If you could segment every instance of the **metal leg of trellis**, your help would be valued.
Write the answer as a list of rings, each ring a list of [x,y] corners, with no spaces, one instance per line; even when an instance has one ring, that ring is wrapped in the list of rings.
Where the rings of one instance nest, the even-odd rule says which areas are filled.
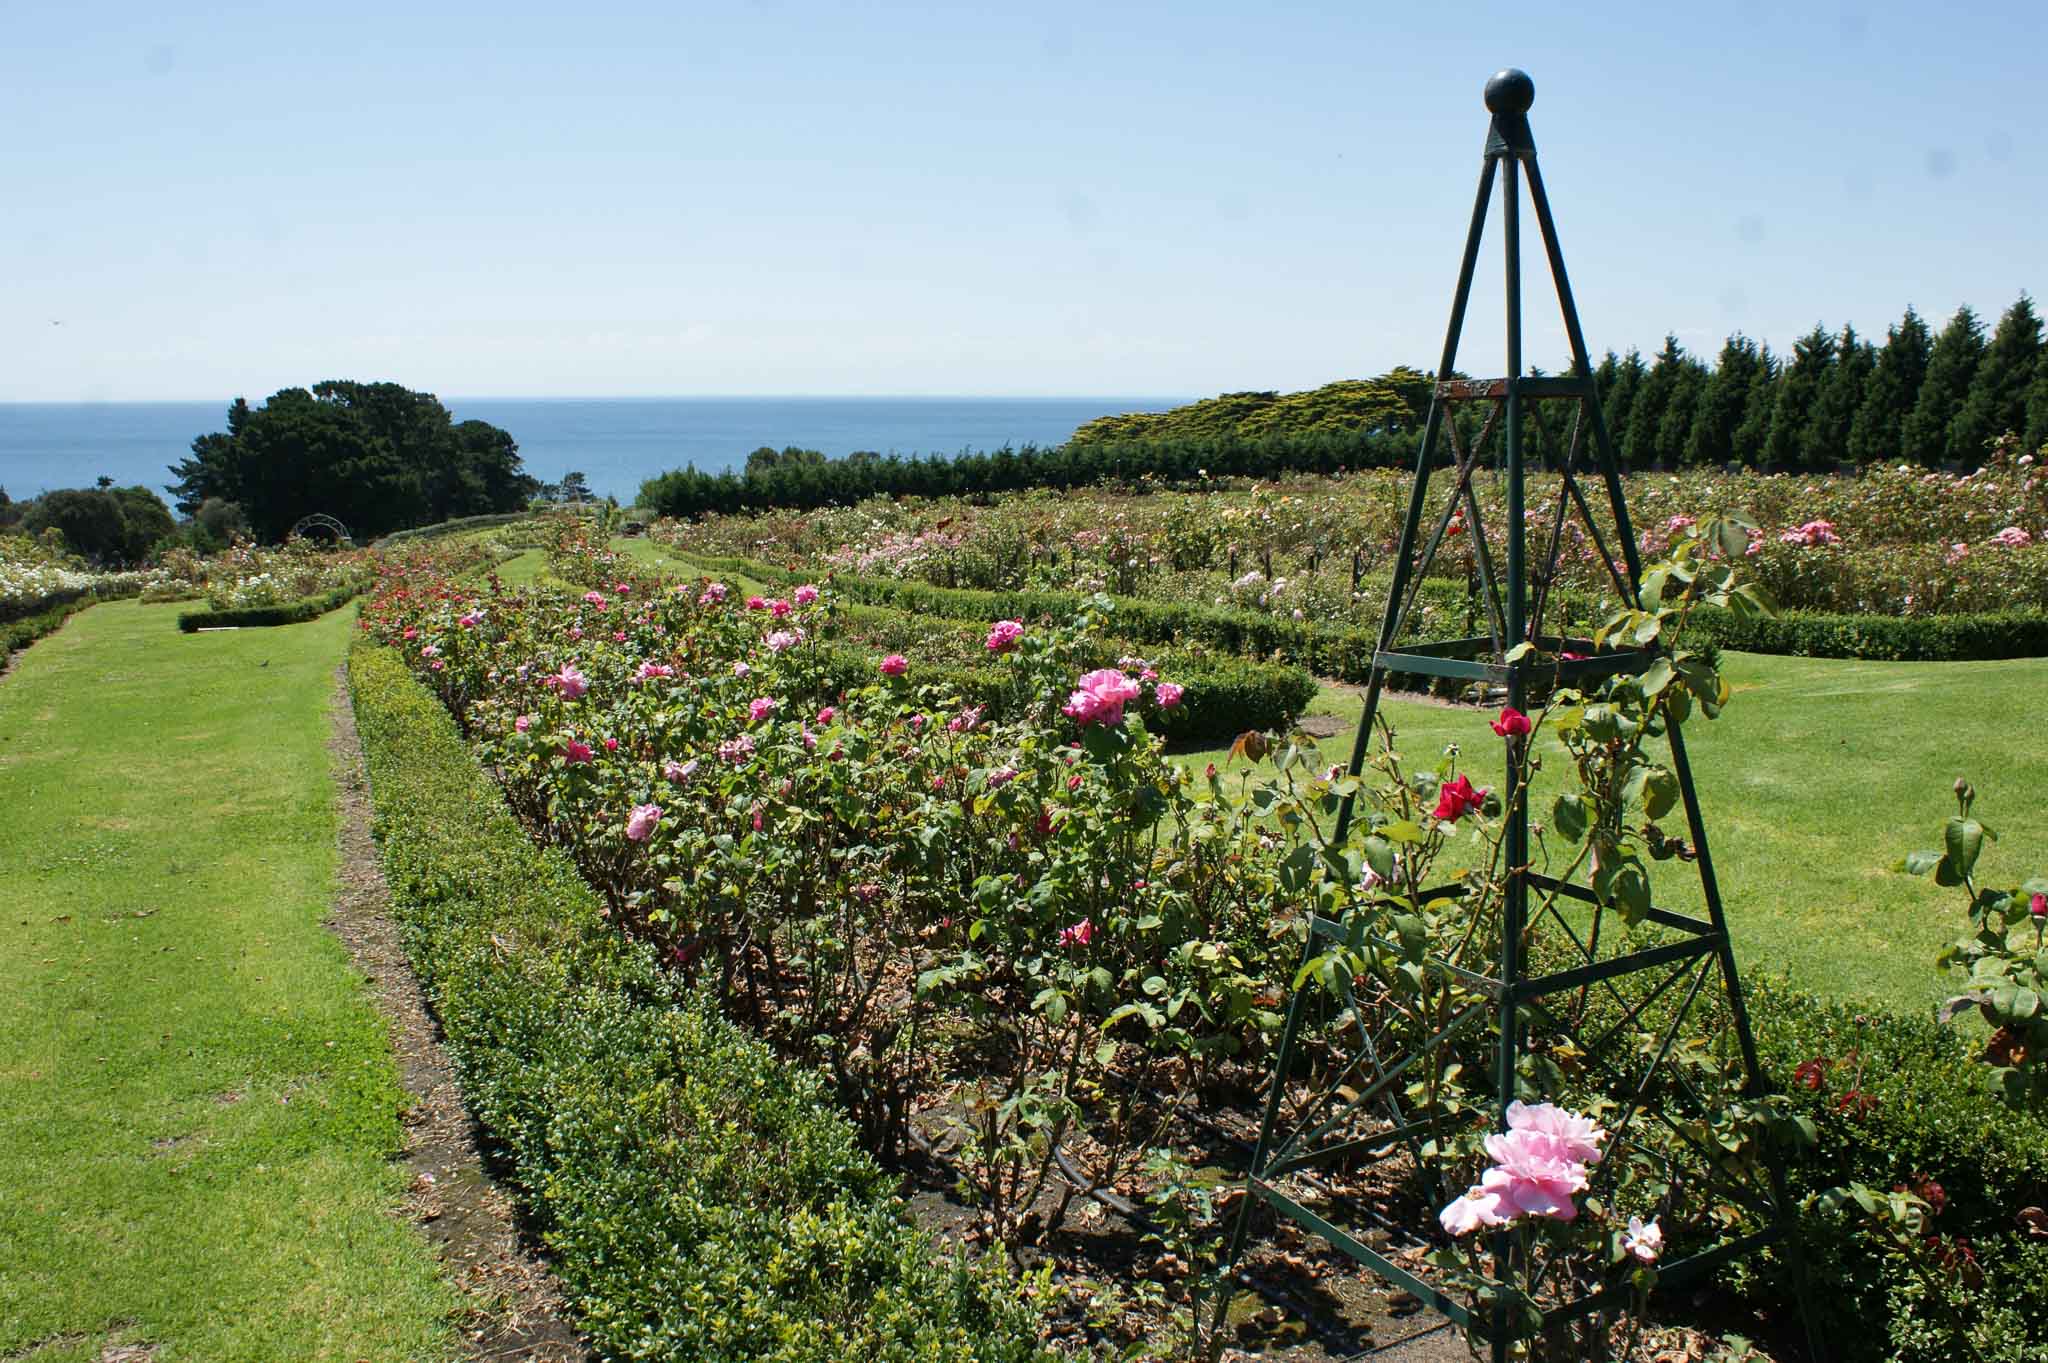
[[[1506,682],[1509,705],[1525,707],[1534,664],[1511,651],[1536,637],[1529,618],[1524,430],[1525,403],[1550,398],[1578,400],[1605,489],[1622,564],[1608,555],[1591,505],[1566,464],[1558,515],[1575,506],[1627,602],[1640,604],[1641,559],[1525,116],[1534,88],[1518,71],[1489,82],[1487,103],[1494,115],[1378,643],[1348,770],[1362,776],[1387,672],[1413,670],[1448,677]],[[1587,965],[1532,981],[1522,945],[1531,902],[1530,820],[1519,768],[1525,738],[1507,743],[1504,897],[1498,979],[1491,982],[1454,967],[1498,999],[1495,1095],[1498,1122],[1518,1095],[1524,1008],[1541,1015],[1544,992],[1662,967],[1671,960],[1715,952],[1741,1052],[1746,1090],[1760,1091],[1762,1080],[1682,736],[1674,722],[1668,734],[1709,912],[1706,923],[1654,909],[1654,920],[1715,939],[1641,949]],[[1449,430],[1460,482],[1444,522],[1459,501],[1468,469],[1488,440],[1495,417],[1501,418],[1507,508],[1505,590],[1489,637],[1397,648],[1411,596],[1442,544],[1443,523],[1416,556],[1438,437]],[[1225,1255],[1211,1333],[1212,1357],[1218,1355],[1255,1203],[1266,1202],[1382,1276],[1409,1286],[1460,1323],[1479,1326],[1483,1320],[1271,1185],[1267,1177],[1365,1144],[1351,1140],[1284,1158],[1274,1154],[1287,1078],[1300,1041],[1307,987],[1290,997],[1242,1203]],[[1507,378],[1480,382],[1452,378],[1496,171],[1501,172],[1506,298]],[[1571,347],[1573,372],[1565,380],[1523,376],[1520,256],[1520,199],[1524,175]],[[1666,1270],[1674,1283],[1686,1270],[1700,1272],[1780,1236],[1787,1224],[1782,1167],[1770,1154],[1769,1228],[1722,1243]],[[1483,1322],[1496,1363],[1509,1358],[1508,1293],[1521,1291],[1504,1232],[1492,1241],[1501,1294]],[[1549,665],[1559,678],[1589,679],[1643,670],[1652,653]],[[1451,404],[1474,399],[1497,403],[1469,453],[1460,447]],[[1696,974],[1641,1082],[1645,1093],[1706,981]],[[1612,1302],[1612,1286],[1548,1311],[1551,1323],[1573,1320]],[[1346,1116],[1342,1110],[1317,1126],[1302,1128],[1278,1147],[1283,1155],[1305,1141],[1314,1146]],[[1349,837],[1356,794],[1344,796],[1334,836],[1339,843]],[[1397,1074],[1415,1059],[1373,1057],[1381,1072]],[[1313,959],[1321,929],[1312,918],[1301,962]],[[1484,534],[1475,503],[1466,495],[1474,540]],[[1494,662],[1471,662],[1467,648],[1489,649]],[[1652,992],[1652,999],[1685,973],[1681,967]],[[1561,630],[1546,647],[1569,648]]]

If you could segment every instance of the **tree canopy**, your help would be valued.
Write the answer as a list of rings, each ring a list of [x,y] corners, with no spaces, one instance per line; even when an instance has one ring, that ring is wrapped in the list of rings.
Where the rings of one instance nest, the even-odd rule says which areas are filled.
[[[174,535],[177,527],[168,509],[156,494],[144,486],[116,488],[104,477],[95,488],[53,490],[27,503],[19,524],[29,534],[39,536],[52,528],[60,532],[68,550],[104,567],[125,567],[141,564],[162,541]]]
[[[327,381],[308,389],[284,389],[254,409],[240,397],[229,407],[226,430],[196,437],[190,457],[171,468],[180,511],[193,515],[211,497],[238,505],[258,538],[280,540],[300,517],[317,512],[333,515],[360,538],[463,516],[518,511],[541,486],[524,472],[513,436],[483,421],[455,422],[437,397],[387,382]]]

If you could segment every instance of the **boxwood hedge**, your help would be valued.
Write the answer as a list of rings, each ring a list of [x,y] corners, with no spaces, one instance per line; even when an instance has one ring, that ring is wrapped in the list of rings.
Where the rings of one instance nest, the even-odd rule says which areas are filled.
[[[1037,1317],[1001,1269],[946,1252],[908,1222],[887,1175],[863,1153],[817,1077],[794,1068],[676,985],[645,948],[619,935],[565,856],[531,844],[459,737],[447,713],[390,652],[359,642],[349,657],[352,692],[372,785],[375,833],[408,952],[439,1018],[470,1109],[490,1137],[494,1158],[554,1257],[558,1274],[599,1356],[613,1359],[772,1360],[782,1363],[921,1363],[1038,1360]]]
[[[180,613],[177,625],[182,632],[195,632],[202,629],[271,627],[307,622],[341,606],[356,596],[362,588],[352,585],[333,589],[327,592],[272,606],[258,606],[218,610],[199,610]]]
[[[9,619],[0,624],[0,661],[59,628],[69,616],[97,603],[99,598],[87,590],[75,593],[65,593],[34,613]]]

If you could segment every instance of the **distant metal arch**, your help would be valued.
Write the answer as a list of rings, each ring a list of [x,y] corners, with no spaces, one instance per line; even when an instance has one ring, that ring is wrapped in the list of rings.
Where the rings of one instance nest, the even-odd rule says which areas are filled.
[[[309,531],[322,531],[333,536],[338,543],[345,547],[353,545],[352,538],[346,527],[337,519],[324,513],[312,513],[302,518],[292,526],[287,535],[287,539],[304,536]]]

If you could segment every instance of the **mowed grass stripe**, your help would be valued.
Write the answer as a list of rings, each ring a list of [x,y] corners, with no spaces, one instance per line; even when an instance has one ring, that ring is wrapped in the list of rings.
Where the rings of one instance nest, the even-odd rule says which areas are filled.
[[[433,1359],[453,1356],[452,1296],[424,1239],[395,1215],[400,1094],[387,1030],[338,940],[322,925],[333,900],[336,853],[328,710],[354,611],[297,626],[189,636],[175,630],[176,605],[94,607],[33,648],[0,686],[0,1092],[0,1357],[95,1360],[110,1342],[155,1344],[160,1359]]]

